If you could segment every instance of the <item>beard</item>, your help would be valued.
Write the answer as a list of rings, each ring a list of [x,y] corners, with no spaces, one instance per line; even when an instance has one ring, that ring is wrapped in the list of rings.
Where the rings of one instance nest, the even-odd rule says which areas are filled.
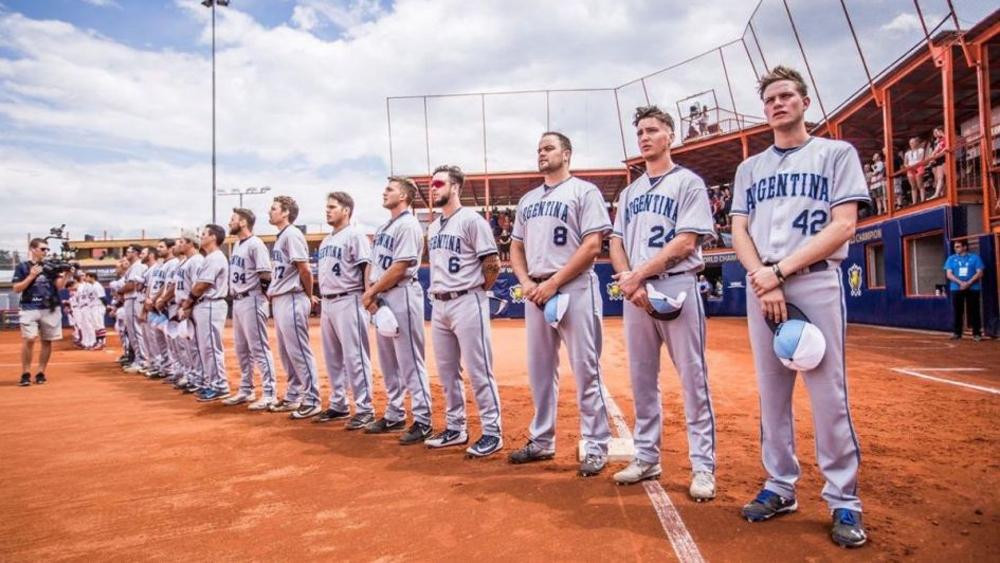
[[[451,200],[450,194],[446,194],[434,200],[433,205],[436,207],[442,207],[446,205]]]

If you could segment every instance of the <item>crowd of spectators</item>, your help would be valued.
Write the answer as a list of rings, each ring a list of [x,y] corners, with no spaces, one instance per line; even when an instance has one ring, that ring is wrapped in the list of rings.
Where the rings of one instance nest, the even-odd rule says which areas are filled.
[[[728,248],[732,246],[732,236],[730,219],[729,214],[731,210],[732,198],[732,188],[727,184],[711,187],[708,190],[710,203],[714,221],[717,239],[703,248]]]
[[[898,209],[943,196],[945,185],[945,154],[948,150],[943,128],[935,127],[927,137],[914,136],[908,139],[906,146],[901,148],[895,153],[893,162],[896,172],[892,180],[893,190],[889,193],[884,156],[881,150],[873,154],[870,160],[864,160],[864,170],[872,199],[872,207],[864,212],[865,215],[880,215],[886,213],[891,202]]]

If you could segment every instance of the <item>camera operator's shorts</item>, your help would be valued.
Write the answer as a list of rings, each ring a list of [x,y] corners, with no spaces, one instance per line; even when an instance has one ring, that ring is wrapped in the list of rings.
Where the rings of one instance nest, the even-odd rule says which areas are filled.
[[[62,317],[60,309],[51,310],[47,309],[32,309],[30,310],[21,310],[19,317],[22,337],[28,339],[33,339],[38,337],[40,332],[42,340],[49,341],[62,340]]]

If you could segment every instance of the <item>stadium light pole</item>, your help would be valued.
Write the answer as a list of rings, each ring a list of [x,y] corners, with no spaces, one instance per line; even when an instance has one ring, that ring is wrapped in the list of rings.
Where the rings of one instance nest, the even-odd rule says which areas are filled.
[[[267,186],[263,186],[261,187],[249,187],[244,189],[234,188],[227,190],[218,190],[214,193],[219,196],[239,196],[239,207],[243,208],[243,199],[244,195],[256,195],[263,194],[271,190],[271,187]]]
[[[202,0],[202,5],[211,9],[212,19],[212,222],[216,223],[216,112],[216,75],[215,68],[216,64],[215,41],[216,11],[216,6],[228,6],[230,0]]]

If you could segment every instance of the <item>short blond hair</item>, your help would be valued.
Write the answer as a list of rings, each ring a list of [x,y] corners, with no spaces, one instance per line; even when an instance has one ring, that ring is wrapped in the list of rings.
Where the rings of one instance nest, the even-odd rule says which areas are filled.
[[[780,65],[773,68],[759,79],[758,84],[758,92],[762,100],[767,87],[776,82],[786,80],[793,82],[798,93],[805,98],[808,94],[808,88],[801,74],[797,70]]]

